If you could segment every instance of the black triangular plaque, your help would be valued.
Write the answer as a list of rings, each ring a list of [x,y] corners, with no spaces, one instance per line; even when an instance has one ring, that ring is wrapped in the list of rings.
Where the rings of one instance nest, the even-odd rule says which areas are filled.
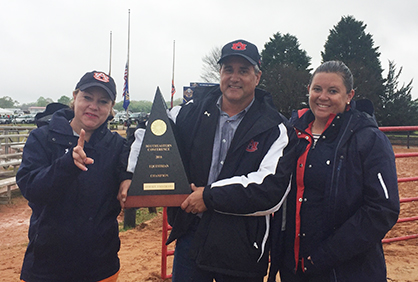
[[[154,207],[177,206],[181,204],[191,191],[184,168],[170,121],[167,112],[167,107],[158,87],[157,89],[153,104],[138,158],[137,163],[125,205],[126,208],[137,207]]]

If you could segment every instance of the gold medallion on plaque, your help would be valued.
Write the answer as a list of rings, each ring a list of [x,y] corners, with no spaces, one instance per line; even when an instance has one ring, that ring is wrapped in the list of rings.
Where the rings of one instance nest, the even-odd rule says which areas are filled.
[[[155,119],[157,120],[153,121],[150,128],[152,133],[157,136],[161,136],[162,135],[166,132],[167,128],[167,127],[166,123],[163,120],[159,119]]]

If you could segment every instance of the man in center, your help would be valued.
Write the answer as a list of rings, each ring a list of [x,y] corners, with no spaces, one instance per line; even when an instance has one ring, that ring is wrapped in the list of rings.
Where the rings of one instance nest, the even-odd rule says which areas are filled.
[[[169,208],[169,221],[173,228],[167,243],[177,239],[173,265],[173,282],[186,281],[246,281],[262,282],[267,270],[269,251],[269,229],[271,214],[280,208],[290,188],[289,183],[295,157],[294,148],[296,137],[293,129],[288,125],[287,121],[274,107],[270,94],[256,88],[261,76],[259,51],[256,46],[244,40],[236,40],[225,45],[222,49],[222,55],[218,62],[220,66],[220,85],[207,91],[180,108],[171,112],[175,121],[184,164],[193,192],[181,205],[181,209]]]
[[[169,222],[172,228],[167,244],[177,239],[173,264],[172,282],[196,281],[201,282],[230,282],[235,281],[262,282],[267,272],[270,245],[269,234],[271,215],[280,209],[290,189],[290,180],[295,160],[294,148],[297,139],[293,129],[289,126],[287,121],[275,108],[270,94],[257,88],[261,76],[260,57],[257,47],[253,44],[244,40],[236,40],[225,45],[222,49],[222,55],[218,62],[220,66],[220,85],[206,88],[186,104],[173,108],[170,112],[170,117],[175,123],[176,136],[192,192],[182,204],[180,208],[168,208]],[[140,139],[143,134],[135,133]],[[139,146],[136,140],[133,146]]]

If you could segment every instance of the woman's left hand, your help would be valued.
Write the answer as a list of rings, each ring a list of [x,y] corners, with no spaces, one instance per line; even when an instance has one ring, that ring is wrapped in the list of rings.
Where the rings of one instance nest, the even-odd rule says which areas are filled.
[[[128,180],[125,180],[120,183],[119,192],[117,198],[119,201],[122,209],[124,208],[124,204],[126,201],[127,195],[130,185],[132,181],[130,179],[126,179]]]

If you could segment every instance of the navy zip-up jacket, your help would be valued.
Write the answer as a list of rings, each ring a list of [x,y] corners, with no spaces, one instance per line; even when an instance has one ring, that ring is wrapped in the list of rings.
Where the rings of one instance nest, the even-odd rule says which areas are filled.
[[[294,113],[291,119],[300,141],[297,150],[299,158],[297,164],[291,192],[287,200],[286,223],[281,222],[282,216],[275,217],[274,236],[270,281],[274,281],[275,274],[280,265],[288,271],[294,271],[297,264],[314,281],[354,282],[386,281],[386,267],[381,240],[397,221],[400,207],[394,154],[388,138],[379,130],[370,110],[368,114],[355,108],[369,108],[368,102],[360,100],[351,102],[351,109],[330,118],[328,125],[315,145],[312,136],[307,129],[314,119],[312,112],[306,109]],[[307,259],[310,255],[312,263]]]
[[[74,112],[68,108],[56,112],[49,123],[32,131],[25,145],[21,165],[17,174],[17,184],[32,209],[29,231],[29,242],[22,267],[21,278],[27,282],[64,281],[98,281],[114,274],[119,270],[119,260],[117,255],[120,246],[117,217],[121,209],[117,196],[120,184],[123,180],[131,178],[131,174],[126,172],[127,157],[130,149],[125,145],[126,140],[116,133],[111,133],[107,128],[107,122],[96,130],[84,147],[87,156],[94,159],[94,164],[88,166],[88,171],[82,171],[74,165],[72,150],[77,144],[78,137],[74,136],[69,121],[74,117]]]
[[[196,260],[198,266],[202,269],[234,276],[249,277],[261,277],[266,275],[269,255],[269,235],[271,214],[279,209],[289,191],[291,175],[296,158],[294,152],[297,138],[293,129],[288,122],[272,105],[270,94],[256,88],[254,102],[237,128],[218,179],[212,185],[207,185],[211,162],[214,137],[220,113],[216,105],[217,100],[222,94],[219,87],[213,87],[209,93],[194,98],[194,100],[181,107],[175,119],[178,142],[189,181],[197,186],[204,186],[203,199],[208,210],[204,212],[197,229],[191,254]],[[185,234],[196,219],[196,215],[186,213],[178,208],[169,208],[169,221],[173,228],[168,239],[168,243]]]

